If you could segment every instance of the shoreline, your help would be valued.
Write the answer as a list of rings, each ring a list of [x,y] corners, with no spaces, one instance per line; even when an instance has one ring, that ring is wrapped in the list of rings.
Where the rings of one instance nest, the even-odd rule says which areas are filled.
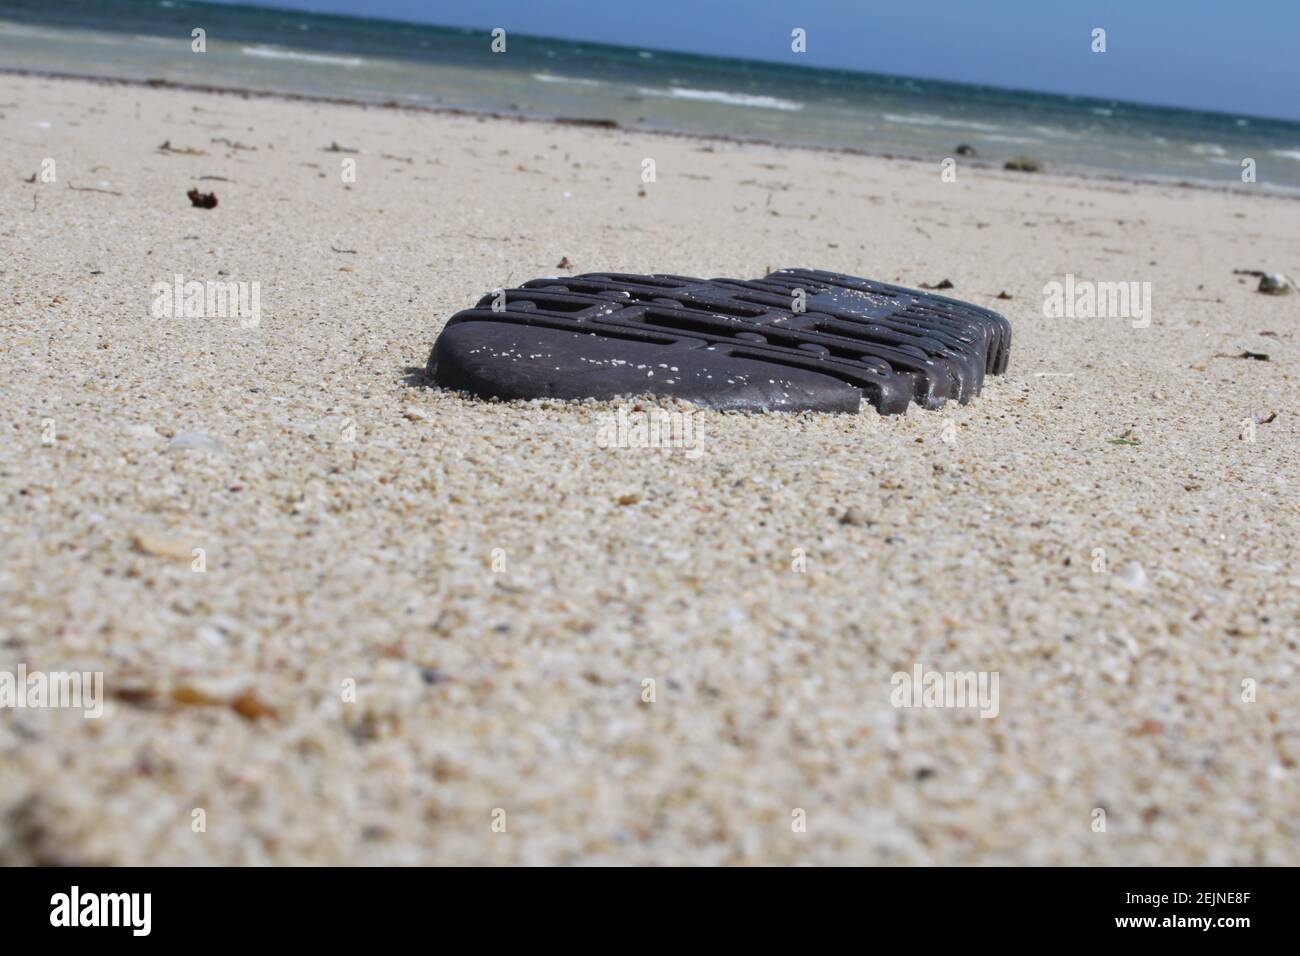
[[[934,162],[922,156],[876,151],[852,147],[786,142],[755,137],[744,137],[718,133],[710,134],[625,124],[611,119],[556,116],[534,116],[529,114],[400,103],[394,100],[383,101],[172,81],[159,78],[139,79],[0,66],[0,75],[92,84],[178,91],[240,98],[354,107],[439,116],[479,117],[520,123],[568,126],[662,136],[700,142],[716,142],[917,163]],[[1072,167],[1057,168],[1044,164],[1044,172],[1018,174],[1024,176],[1053,176],[1092,184],[1103,183],[1196,190],[1207,193],[1247,196],[1260,193],[1268,199],[1300,201],[1300,190],[1258,183],[1256,191],[1195,179],[1164,177],[1137,177],[1097,170],[1090,171]],[[963,163],[981,171],[1012,172],[997,164],[963,157]]]

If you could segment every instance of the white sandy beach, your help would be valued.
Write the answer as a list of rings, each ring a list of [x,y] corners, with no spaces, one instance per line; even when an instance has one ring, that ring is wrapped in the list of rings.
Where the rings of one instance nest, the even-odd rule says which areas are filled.
[[[0,863],[111,864],[797,864],[1300,864],[1300,700],[1297,696],[1300,295],[1264,296],[1233,268],[1300,273],[1300,202],[1266,196],[959,167],[956,183],[942,183],[938,164],[596,129],[0,75],[0,364],[6,437],[0,451],[0,669],[103,671],[107,703],[99,720],[69,709],[0,709]],[[419,372],[445,319],[492,289],[544,275],[596,271],[754,277],[781,266],[816,267],[915,286],[951,279],[949,295],[1004,312],[1015,326],[1010,368],[970,404],[891,417],[698,414],[704,454],[598,446],[613,405],[492,404],[421,386]],[[1044,318],[1043,286],[1065,278],[1152,283],[1152,320]],[[923,670],[998,672],[999,713],[891,706],[891,674]],[[261,320],[154,317],[155,285],[175,279],[258,282]],[[192,208],[187,189],[216,192],[216,209]]]

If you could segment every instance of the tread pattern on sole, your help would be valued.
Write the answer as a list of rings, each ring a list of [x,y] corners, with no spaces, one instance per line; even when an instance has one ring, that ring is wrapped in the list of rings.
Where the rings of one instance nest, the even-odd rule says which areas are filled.
[[[985,374],[1001,374],[1008,364],[1011,324],[999,313],[952,299],[865,279],[816,270],[782,269],[756,280],[605,273],[531,280],[519,288],[488,294],[476,306],[453,315],[435,344],[428,363],[428,378],[435,384],[491,398],[608,398],[646,394],[678,397],[719,409],[856,411],[864,395],[882,414],[903,412],[911,401],[935,409],[952,398],[964,404],[980,392]]]

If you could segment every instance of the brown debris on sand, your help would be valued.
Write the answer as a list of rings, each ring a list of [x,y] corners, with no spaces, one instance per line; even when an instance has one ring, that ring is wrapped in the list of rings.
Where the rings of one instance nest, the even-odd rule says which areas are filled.
[[[165,140],[158,148],[158,152],[181,155],[196,156],[202,156],[207,155],[205,151],[191,147],[186,147],[178,148],[171,145],[170,140]]]
[[[247,720],[254,721],[264,717],[274,717],[278,714],[276,708],[264,702],[253,689],[244,689],[235,693],[193,684],[181,684],[173,689],[170,696],[171,702],[184,706],[208,707],[212,706],[229,708]]]
[[[215,193],[203,193],[196,188],[192,188],[188,191],[187,195],[194,207],[205,209],[214,209],[218,204],[218,200]]]

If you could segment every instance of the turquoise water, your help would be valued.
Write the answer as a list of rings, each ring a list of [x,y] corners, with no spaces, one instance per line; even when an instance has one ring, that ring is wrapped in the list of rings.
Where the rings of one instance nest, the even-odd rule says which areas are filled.
[[[975,148],[980,159],[998,163],[1018,154],[1040,158],[1051,169],[1144,178],[1188,180],[1240,187],[1242,159],[1255,159],[1258,188],[1300,191],[1300,123],[881,75],[508,35],[506,53],[492,53],[489,32],[164,0],[0,0],[0,67],[177,82],[467,110],[614,120],[630,126],[844,148],[939,161],[964,143]],[[207,30],[207,53],[191,52],[191,29]]]

